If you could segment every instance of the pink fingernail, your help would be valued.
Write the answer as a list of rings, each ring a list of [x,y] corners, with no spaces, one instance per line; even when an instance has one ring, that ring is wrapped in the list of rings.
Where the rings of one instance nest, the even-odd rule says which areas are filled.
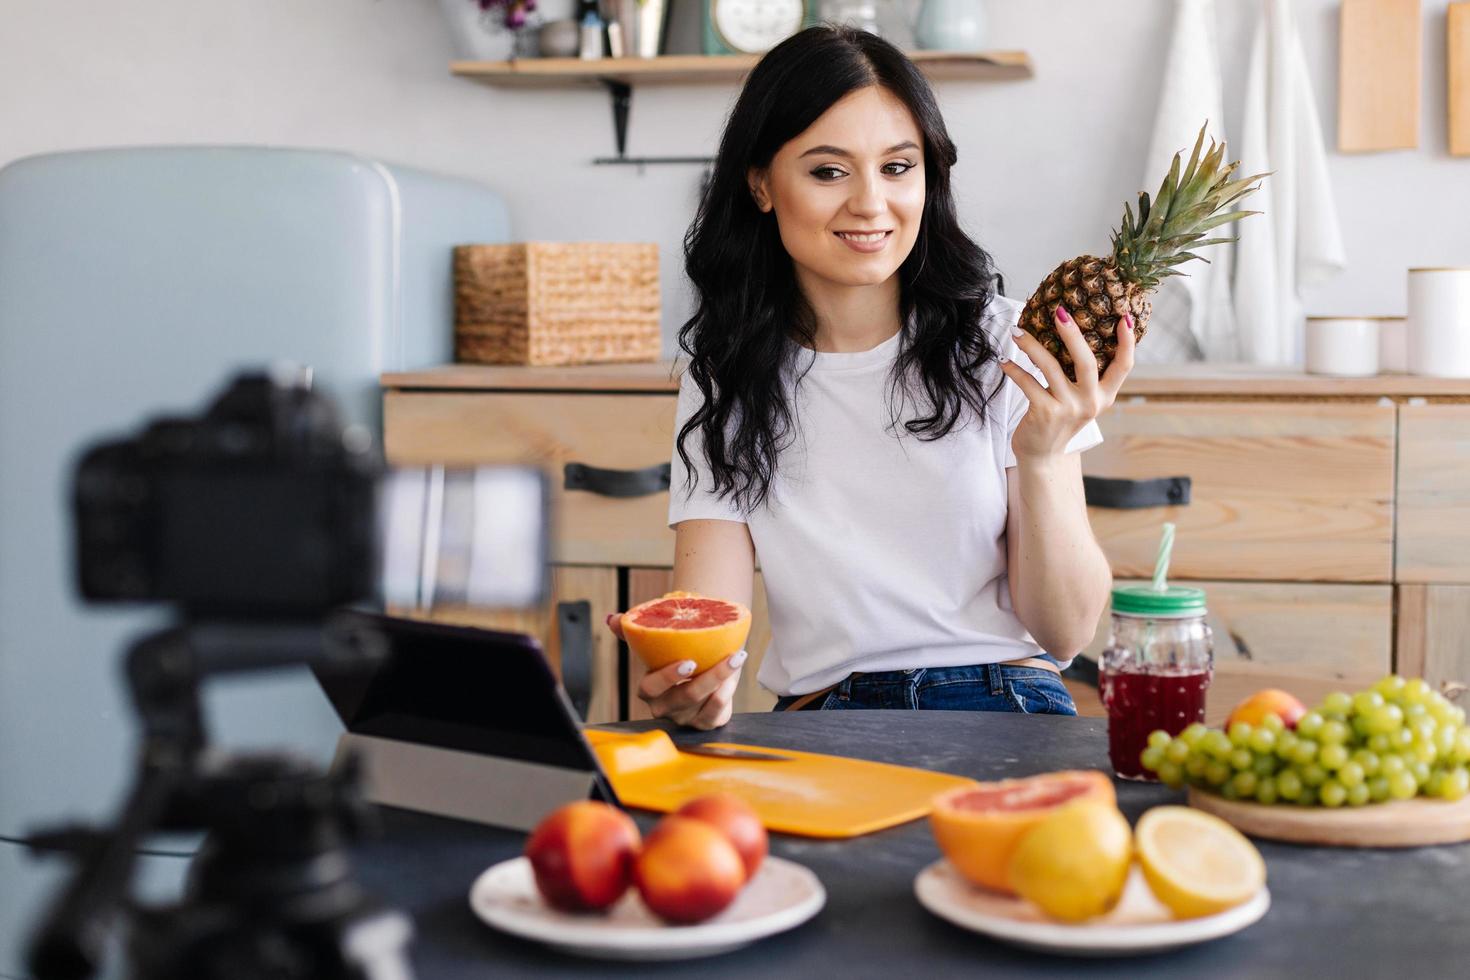
[[[610,626],[614,621],[618,614],[614,613],[610,613],[606,618],[606,624]]]
[[[1135,321],[1131,314],[1125,313],[1124,316],[1128,329],[1131,331],[1135,329]]]
[[[692,674],[696,668],[696,663],[692,661],[685,661],[680,663],[677,669],[677,673],[682,676],[688,676]]]
[[[1059,321],[1063,323],[1071,322],[1071,318],[1064,306],[1059,305],[1056,309],[1056,316]]]

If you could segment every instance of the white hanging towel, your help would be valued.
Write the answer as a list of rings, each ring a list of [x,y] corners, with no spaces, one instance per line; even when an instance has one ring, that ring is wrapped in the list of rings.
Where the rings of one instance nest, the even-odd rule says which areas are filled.
[[[1243,202],[1245,208],[1265,212],[1239,222],[1235,250],[1234,299],[1244,359],[1261,365],[1301,366],[1304,318],[1300,290],[1326,281],[1344,270],[1346,258],[1328,172],[1320,122],[1290,0],[1263,0],[1262,13],[1253,44],[1244,109],[1241,147],[1242,175],[1271,171],[1258,192]]]
[[[1172,40],[1161,80],[1161,95],[1144,171],[1144,187],[1151,195],[1168,170],[1175,154],[1183,150],[1187,159],[1202,126],[1208,123],[1207,136],[1219,142],[1225,141],[1223,99],[1215,0],[1176,0]],[[1209,262],[1195,261],[1178,268],[1186,275],[1163,280],[1155,297],[1149,345],[1140,345],[1140,360],[1240,360],[1240,348],[1231,300],[1230,253],[1226,247],[1205,250]],[[1229,227],[1215,234],[1231,234]],[[1175,343],[1159,343],[1170,336]]]

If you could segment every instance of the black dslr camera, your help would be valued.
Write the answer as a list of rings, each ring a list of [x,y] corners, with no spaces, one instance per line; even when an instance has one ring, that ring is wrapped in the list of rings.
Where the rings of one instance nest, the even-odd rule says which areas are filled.
[[[169,600],[199,614],[311,614],[374,594],[377,582],[376,506],[379,469],[366,431],[343,427],[332,404],[306,386],[258,374],[239,377],[201,418],[155,420],[136,438],[101,444],[86,452],[75,473],[76,564],[82,596],[90,600]]]
[[[171,601],[179,612],[177,624],[139,639],[128,652],[124,672],[142,729],[135,779],[113,828],[65,827],[33,835],[29,843],[36,852],[69,852],[77,866],[31,937],[30,966],[38,980],[70,980],[94,975],[102,961],[112,921],[124,912],[129,976],[154,980],[212,980],[267,976],[284,980],[408,978],[409,920],[371,900],[355,883],[345,844],[374,814],[363,802],[353,763],[329,773],[290,753],[225,754],[208,750],[200,687],[208,677],[302,664],[322,673],[364,671],[384,655],[384,642],[364,618],[340,607],[376,596],[404,609],[456,604],[524,608],[540,601],[547,587],[547,483],[541,470],[520,467],[381,469],[367,430],[342,425],[332,404],[301,380],[245,373],[234,380],[200,418],[154,420],[137,437],[96,445],[83,455],[75,474],[76,566],[81,593],[93,601]],[[183,902],[167,906],[139,905],[129,894],[135,855],[150,833],[203,829],[207,837],[190,866]]]

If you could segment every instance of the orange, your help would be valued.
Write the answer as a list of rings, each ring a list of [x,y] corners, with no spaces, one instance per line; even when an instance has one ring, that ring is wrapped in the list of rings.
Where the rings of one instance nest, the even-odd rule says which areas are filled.
[[[1259,727],[1268,714],[1276,714],[1288,729],[1294,729],[1297,723],[1307,710],[1301,701],[1289,693],[1280,689],[1268,688],[1256,692],[1238,703],[1227,718],[1226,731],[1237,722],[1249,723],[1252,727]]]
[[[751,626],[750,610],[742,604],[681,591],[676,591],[633,607],[621,617],[621,628],[631,650],[653,671],[680,661],[694,661],[697,674],[706,670],[743,648]]]
[[[1093,800],[1115,806],[1116,796],[1111,779],[1102,772],[1089,770],[1050,773],[1022,779],[1007,780],[951,790],[935,798],[930,820],[934,836],[946,858],[970,882],[998,892],[1015,893],[1010,880],[1011,858],[1023,836],[1063,805],[1078,800]]]

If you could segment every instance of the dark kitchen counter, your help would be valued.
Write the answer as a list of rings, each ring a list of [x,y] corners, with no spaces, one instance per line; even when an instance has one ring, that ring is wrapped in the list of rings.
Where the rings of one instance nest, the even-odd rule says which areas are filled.
[[[572,958],[496,932],[475,918],[466,900],[471,883],[487,866],[521,853],[522,834],[397,810],[385,810],[385,835],[357,848],[359,878],[376,896],[412,914],[416,928],[413,958],[419,980],[522,976],[575,977],[920,977],[975,976],[1263,978],[1272,977],[1463,977],[1470,965],[1470,845],[1402,850],[1345,850],[1258,843],[1266,859],[1273,904],[1265,920],[1233,936],[1177,951],[1132,959],[1086,960],[1052,957],[1014,949],[950,925],[926,912],[913,897],[913,877],[939,855],[926,820],[843,842],[773,836],[772,852],[810,867],[826,885],[829,902],[814,921],[726,956],[678,962],[625,964]],[[987,780],[1068,768],[1108,768],[1104,722],[1099,719],[954,712],[861,711],[739,715],[719,733],[678,732],[679,741],[719,740],[847,755],[944,771]],[[1131,821],[1152,805],[1181,802],[1181,795],[1155,785],[1119,783],[1119,805]],[[657,818],[654,814],[634,813],[645,832]]]

